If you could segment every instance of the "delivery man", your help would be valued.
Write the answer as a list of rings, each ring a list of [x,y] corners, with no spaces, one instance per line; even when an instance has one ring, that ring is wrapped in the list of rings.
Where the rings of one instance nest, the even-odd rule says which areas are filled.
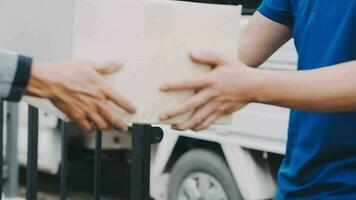
[[[93,125],[101,129],[108,129],[112,127],[125,131],[128,129],[126,124],[120,116],[110,108],[108,101],[111,101],[128,112],[131,113],[135,112],[135,108],[128,100],[105,83],[102,75],[111,74],[119,70],[121,66],[120,64],[107,64],[82,61],[73,61],[56,64],[33,62],[31,58],[2,50],[0,50],[0,97],[10,101],[20,101],[22,94],[49,99],[55,106],[63,112],[71,119],[79,124],[83,130],[89,132],[93,129]]]
[[[252,18],[243,35],[239,53],[239,59],[226,58],[212,53],[194,53],[191,57],[194,62],[209,65],[214,68],[212,72],[195,78],[191,80],[184,80],[163,85],[161,91],[192,90],[196,91],[195,95],[186,101],[162,114],[160,119],[165,120],[189,111],[194,111],[190,119],[183,123],[174,125],[173,128],[180,130],[192,129],[198,131],[206,128],[216,120],[221,115],[239,110],[247,104],[253,102],[263,103],[292,108],[289,125],[287,149],[285,158],[280,168],[278,179],[279,188],[275,199],[356,199],[356,17],[356,0],[339,0],[335,1],[321,0],[264,0],[262,4]],[[259,70],[254,68],[262,64],[266,59],[291,38],[294,38],[296,48],[299,56],[298,67],[300,71],[292,72]]]

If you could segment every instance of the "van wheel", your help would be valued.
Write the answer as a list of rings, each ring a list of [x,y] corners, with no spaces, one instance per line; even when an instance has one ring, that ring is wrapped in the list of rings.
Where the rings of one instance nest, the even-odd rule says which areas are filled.
[[[168,200],[197,200],[195,199],[204,200],[241,200],[242,198],[232,175],[225,161],[217,154],[207,150],[199,149],[189,151],[182,156],[173,167],[170,177],[168,187]]]

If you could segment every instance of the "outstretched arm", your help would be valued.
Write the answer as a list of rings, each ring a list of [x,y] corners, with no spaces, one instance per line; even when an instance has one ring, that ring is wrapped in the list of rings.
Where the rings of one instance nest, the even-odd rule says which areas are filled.
[[[108,129],[112,127],[126,131],[128,127],[121,117],[111,109],[108,102],[112,102],[126,111],[130,113],[135,112],[135,107],[123,96],[106,84],[102,75],[111,74],[117,72],[121,66],[117,64],[107,64],[82,61],[73,61],[61,63],[44,63],[32,62],[31,58],[19,55],[15,53],[2,50],[0,50],[0,99],[5,99],[11,101],[19,101],[24,94],[48,99],[71,119],[76,122],[86,131],[92,131],[94,123],[99,129]]]
[[[356,61],[350,62],[315,70],[287,72],[283,71],[272,71],[250,68],[239,60],[226,58],[212,53],[201,53],[192,55],[192,60],[195,62],[212,66],[214,68],[212,72],[194,79],[181,81],[164,85],[161,89],[165,91],[192,90],[196,91],[195,95],[181,104],[169,110],[161,115],[161,120],[165,120],[190,111],[194,111],[194,113],[188,121],[174,126],[175,129],[182,130],[190,129],[197,130],[205,129],[223,114],[231,113],[240,109],[249,103],[254,102],[270,104],[280,106],[314,112],[331,112],[356,111]]]
[[[290,27],[275,22],[265,17],[257,11],[253,16],[244,30],[241,38],[242,40],[239,47],[239,64],[256,68],[272,55],[275,51],[291,38],[291,31]],[[222,106],[215,105],[216,103],[206,101],[207,105],[202,108],[197,109],[198,105],[202,105],[201,98],[213,95],[207,90],[200,90],[191,86],[187,86],[187,88],[183,87],[185,89],[191,89],[203,92],[190,100],[172,109],[161,115],[161,119],[164,120],[177,115],[190,111],[194,111],[194,113],[190,120],[185,123],[175,126],[178,129],[183,130],[191,128],[195,128],[197,130],[205,128],[217,119],[220,115],[230,111],[236,110],[245,104],[240,105],[234,104],[235,109],[228,108],[227,110],[226,105]],[[208,54],[209,55],[195,56],[192,57],[193,61],[204,64],[213,65],[220,60],[217,56]],[[172,88],[168,88],[165,90],[170,91],[175,89],[174,84]],[[221,80],[226,80],[225,78],[221,77]],[[218,109],[220,111],[215,111],[214,109]],[[232,76],[231,79],[236,80]],[[189,85],[189,82],[185,83]],[[180,90],[177,87],[176,90]]]
[[[127,132],[128,127],[122,118],[113,110],[109,104],[110,101],[117,106],[130,113],[135,113],[135,107],[123,96],[106,83],[103,76],[117,72],[122,66],[118,64],[108,64],[83,61],[71,61],[62,63],[42,63],[34,62],[32,66],[30,78],[25,92],[29,95],[49,99],[54,105],[68,116],[72,120],[80,125],[85,131],[90,132],[93,128],[94,123],[99,129],[108,129],[113,127]]]

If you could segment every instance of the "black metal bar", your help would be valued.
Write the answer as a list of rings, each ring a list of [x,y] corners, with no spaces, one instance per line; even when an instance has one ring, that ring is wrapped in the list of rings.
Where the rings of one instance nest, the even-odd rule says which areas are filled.
[[[28,151],[27,162],[27,192],[26,197],[27,195],[27,200],[36,200],[37,198],[38,166],[38,162],[37,164],[38,158],[38,109],[32,106],[29,106],[28,119],[28,148],[27,146]]]
[[[102,132],[101,130],[97,130],[96,132],[95,149],[95,163],[94,182],[94,200],[100,200],[101,192],[101,188],[102,170],[102,162],[101,158],[102,146]]]
[[[150,168],[151,134],[152,129],[151,125],[134,124],[132,130],[132,150],[131,157],[132,161],[131,166],[131,181],[130,200],[149,200],[150,174]]]
[[[3,131],[4,127],[3,126],[4,122],[3,121],[4,109],[4,105],[2,100],[0,100],[0,200],[2,199],[2,195],[3,177],[3,145]]]
[[[7,170],[6,181],[4,181],[3,189],[4,195],[8,198],[14,198],[18,196],[19,178],[19,163],[17,158],[18,156],[18,103],[6,102],[6,113],[5,111],[6,120],[3,122],[6,123],[6,128],[4,133],[6,133],[6,137],[5,156],[4,161],[3,161],[6,165]]]
[[[65,200],[67,196],[66,188],[67,184],[67,173],[68,155],[68,131],[68,125],[66,122],[62,122],[61,125],[61,163],[60,182],[60,200]]]

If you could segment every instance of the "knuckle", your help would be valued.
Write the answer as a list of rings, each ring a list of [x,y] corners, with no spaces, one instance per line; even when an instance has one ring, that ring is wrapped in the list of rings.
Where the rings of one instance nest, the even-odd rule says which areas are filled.
[[[228,111],[228,108],[224,106],[221,106],[217,108],[217,111],[221,113],[224,113]]]
[[[101,84],[98,88],[98,92],[99,90],[100,94],[105,95],[109,93],[110,93],[110,88],[109,90],[105,84]]]
[[[76,112],[74,112],[73,114],[72,112],[72,118],[75,120],[80,121],[84,118],[83,117],[80,113]]]
[[[201,124],[202,120],[201,119],[197,119],[193,121],[193,126],[199,126],[197,125]]]
[[[199,127],[202,129],[204,129],[208,127],[209,125],[210,124],[206,122],[204,123]]]
[[[206,79],[208,85],[211,86],[215,84],[217,80],[217,77],[212,75],[211,76],[207,76]]]
[[[86,119],[84,118],[86,117],[79,117],[78,119],[77,117],[77,121],[80,125],[81,124],[85,125],[88,124]]]
[[[101,126],[99,128],[103,130],[108,130],[109,129],[109,125],[107,124],[101,124]]]

